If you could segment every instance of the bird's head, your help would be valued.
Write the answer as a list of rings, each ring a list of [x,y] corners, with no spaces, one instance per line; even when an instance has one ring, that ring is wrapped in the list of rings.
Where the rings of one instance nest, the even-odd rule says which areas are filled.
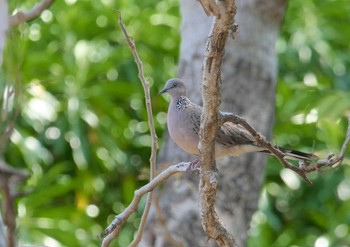
[[[176,98],[182,96],[187,96],[185,84],[181,79],[177,78],[172,78],[174,79],[170,79],[166,82],[165,87],[157,94],[160,95],[165,93],[169,93],[171,96]]]

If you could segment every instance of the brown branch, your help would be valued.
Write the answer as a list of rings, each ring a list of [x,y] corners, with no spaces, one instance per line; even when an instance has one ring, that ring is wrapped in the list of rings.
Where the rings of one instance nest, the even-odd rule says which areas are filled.
[[[302,163],[298,167],[292,164],[285,159],[284,160],[285,155],[282,151],[275,147],[262,135],[251,125],[244,119],[237,115],[231,113],[227,113],[223,112],[225,113],[220,113],[221,117],[221,121],[220,124],[223,124],[225,122],[231,122],[235,124],[239,124],[249,131],[251,135],[253,135],[257,142],[271,152],[279,161],[284,167],[292,170],[301,176],[309,186],[313,183],[306,177],[308,173],[316,171],[321,172],[325,172],[332,171],[333,165],[339,165],[344,158],[346,149],[347,149],[350,141],[350,114],[348,117],[348,127],[345,139],[343,144],[339,155],[337,157],[335,154],[331,153],[326,157],[317,161],[312,164]],[[321,168],[327,168],[322,170]]]
[[[20,11],[10,17],[10,26],[13,27],[20,24],[34,19],[40,15],[44,10],[48,9],[51,4],[52,4],[54,0],[43,0],[40,2],[35,4],[33,8],[31,10],[25,11]]]
[[[104,238],[101,247],[107,247],[115,237],[117,237],[122,227],[130,216],[133,213],[137,211],[138,205],[143,195],[153,190],[161,183],[167,179],[174,174],[180,172],[186,172],[191,162],[183,162],[170,166],[159,174],[152,180],[148,183],[139,189],[135,191],[133,200],[129,205],[123,212],[116,216],[114,220],[110,224],[100,235],[101,238]]]
[[[16,186],[28,178],[29,174],[25,171],[15,169],[8,165],[2,160],[0,160],[0,189],[3,196],[2,209],[2,217],[4,225],[6,225],[7,235],[6,233],[7,245],[9,247],[16,247],[16,209],[15,200],[18,196],[18,194],[15,190]]]
[[[24,181],[29,175],[29,173],[27,171],[23,170],[19,170],[12,167],[7,164],[2,160],[0,158],[0,175],[9,178],[14,178],[19,181]]]
[[[148,123],[152,140],[151,153],[149,161],[150,161],[150,181],[154,178],[156,171],[156,155],[158,147],[157,136],[155,130],[151,102],[150,90],[149,83],[146,79],[144,75],[143,67],[142,62],[137,52],[135,44],[133,40],[129,35],[123,22],[121,15],[120,14],[118,22],[121,27],[126,40],[131,51],[133,55],[138,68],[138,76],[142,84],[144,90],[146,107],[148,116]],[[145,207],[137,234],[130,246],[136,246],[141,240],[142,235],[148,216],[152,201],[152,192],[150,192],[147,198]]]
[[[234,25],[234,18],[236,11],[235,1],[227,0],[217,1],[217,13],[213,13],[209,7],[214,5],[215,1],[206,1],[200,1],[206,13],[210,12],[215,15],[214,22],[207,44],[207,54],[204,60],[203,70],[202,74],[203,78],[202,90],[203,108],[200,131],[200,143],[199,145],[201,154],[200,187],[201,213],[202,225],[204,230],[209,237],[214,239],[219,246],[237,246],[233,237],[225,228],[220,221],[215,209],[215,202],[218,184],[218,175],[215,160],[215,145],[216,134],[219,127],[219,107],[221,99],[220,90],[221,65],[225,46],[227,39],[232,33],[232,28]]]
[[[7,246],[11,247],[15,247],[16,245],[16,237],[15,239],[16,233],[15,234],[16,224],[16,209],[14,200],[11,194],[12,188],[10,179],[6,177],[0,176],[0,186],[3,197],[3,204],[2,202],[3,212],[2,216],[3,218],[4,224],[6,227],[7,232],[6,235],[7,242]]]
[[[207,16],[218,16],[219,12],[218,6],[215,1],[209,0],[198,0]]]

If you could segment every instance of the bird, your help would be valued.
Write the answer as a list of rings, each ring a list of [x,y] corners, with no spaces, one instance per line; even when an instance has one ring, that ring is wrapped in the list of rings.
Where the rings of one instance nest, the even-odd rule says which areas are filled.
[[[170,136],[173,141],[186,152],[197,157],[201,154],[198,147],[199,141],[199,131],[202,111],[202,107],[192,102],[187,95],[186,84],[182,79],[176,78],[172,78],[167,81],[163,89],[157,94],[160,95],[167,93],[171,96],[167,114],[167,125]],[[225,122],[217,131],[215,142],[215,158],[226,156],[239,156],[247,153],[258,152],[271,153],[265,148],[259,145],[255,139],[243,126],[229,122]],[[285,158],[299,161],[303,163],[308,163],[317,156],[313,154],[299,151],[276,146],[274,146],[285,154]],[[190,164],[191,169],[199,169],[200,166],[198,158]]]

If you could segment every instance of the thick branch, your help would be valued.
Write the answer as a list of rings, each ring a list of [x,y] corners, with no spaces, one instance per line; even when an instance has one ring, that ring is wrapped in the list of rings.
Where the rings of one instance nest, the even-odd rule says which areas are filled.
[[[152,180],[147,184],[135,191],[133,200],[127,208],[123,212],[116,216],[114,220],[110,224],[101,234],[100,237],[104,238],[101,247],[105,247],[109,246],[110,242],[118,235],[122,227],[132,213],[136,212],[139,203],[143,195],[149,192],[154,190],[158,185],[167,179],[174,174],[180,172],[186,172],[190,163],[188,162],[183,162],[170,166],[159,174]]]
[[[218,175],[215,160],[215,145],[216,134],[219,127],[218,118],[219,106],[221,101],[220,88],[221,66],[225,45],[234,24],[234,18],[236,11],[235,1],[225,0],[227,1],[219,1],[214,5],[215,1],[200,1],[206,13],[215,14],[214,23],[207,44],[207,54],[204,60],[202,76],[203,75],[202,93],[203,103],[203,110],[200,131],[200,143],[199,145],[201,153],[200,191],[201,205],[201,211],[202,225],[207,235],[215,240],[219,246],[237,246],[233,237],[225,228],[220,221],[215,210],[215,202],[218,184]],[[217,7],[218,12],[211,11],[212,6]]]
[[[52,4],[54,0],[43,0],[40,2],[35,4],[35,5],[31,10],[25,11],[18,11],[17,13],[10,17],[10,26],[12,27],[20,24],[34,19],[37,17]]]

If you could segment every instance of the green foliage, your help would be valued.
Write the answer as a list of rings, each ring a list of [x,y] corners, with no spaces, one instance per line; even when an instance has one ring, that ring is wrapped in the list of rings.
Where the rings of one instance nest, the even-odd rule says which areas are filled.
[[[20,242],[52,246],[97,246],[100,240],[97,236],[120,211],[131,201],[134,190],[146,182],[148,177],[148,161],[150,153],[150,141],[142,87],[139,81],[137,68],[117,22],[120,11],[129,32],[133,37],[143,62],[146,75],[154,85],[152,90],[156,129],[160,137],[163,132],[165,104],[161,98],[156,96],[164,81],[175,74],[177,62],[179,40],[178,27],[180,22],[177,1],[158,2],[154,1],[67,1],[57,1],[37,19],[13,29],[9,37],[5,57],[4,71],[8,72],[6,76],[21,85],[21,114],[16,125],[16,129],[6,150],[6,160],[12,165],[30,170],[31,176],[26,188],[34,191],[18,201],[19,214],[18,221]],[[126,246],[131,239],[137,226],[139,215],[135,215],[123,230],[120,238],[113,246]],[[31,1],[26,3],[12,2],[12,9],[17,8],[29,9],[35,2]]]
[[[135,189],[139,187],[147,180],[150,145],[143,93],[136,66],[117,23],[118,10],[122,15],[130,34],[134,38],[147,75],[152,83],[151,94],[155,95],[166,79],[175,75],[180,38],[178,32],[180,20],[177,1],[86,1],[67,0],[57,1],[37,19],[13,29],[9,35],[4,68],[6,75],[0,78],[19,90],[19,101],[23,107],[5,154],[7,162],[14,166],[30,170],[31,176],[25,187],[33,192],[18,200],[19,239],[22,243],[43,244],[50,246],[97,246],[100,240],[96,237],[107,225],[131,200]],[[295,0],[289,2],[285,20],[277,46],[279,57],[279,78],[276,105],[276,125],[274,131],[279,145],[312,151],[313,142],[318,155],[322,156],[339,149],[347,126],[346,117],[350,107],[350,75],[345,69],[349,67],[348,44],[350,33],[348,0],[326,1],[307,1]],[[295,174],[285,170],[272,158],[268,162],[265,182],[260,202],[260,209],[254,217],[248,246],[350,246],[349,229],[350,188],[349,155],[341,167],[334,172],[320,175],[312,174],[313,187],[308,187]],[[131,240],[138,224],[140,215],[136,214],[126,224],[114,246],[126,246]],[[158,136],[163,133],[166,106],[160,97],[153,96],[152,100]],[[22,3],[10,1],[12,8],[30,8],[36,1]],[[1,92],[5,90],[2,83]]]
[[[346,70],[350,65],[350,60],[348,54],[348,41],[350,36],[349,21],[349,4],[346,0],[330,1],[298,1],[289,1],[277,48],[279,56],[279,79],[276,102],[276,122],[274,133],[279,145],[312,152],[314,148],[319,157],[324,157],[331,152],[339,153],[347,127],[347,116],[350,112],[350,75]],[[340,167],[330,173],[313,174],[309,175],[313,182],[311,187],[307,186],[300,178],[293,173],[284,169],[272,158],[268,162],[265,184],[260,201],[260,210],[254,216],[249,242],[249,246],[274,246],[278,247],[289,246],[350,246],[350,219],[349,215],[350,201],[350,189],[349,154],[346,159]]]

